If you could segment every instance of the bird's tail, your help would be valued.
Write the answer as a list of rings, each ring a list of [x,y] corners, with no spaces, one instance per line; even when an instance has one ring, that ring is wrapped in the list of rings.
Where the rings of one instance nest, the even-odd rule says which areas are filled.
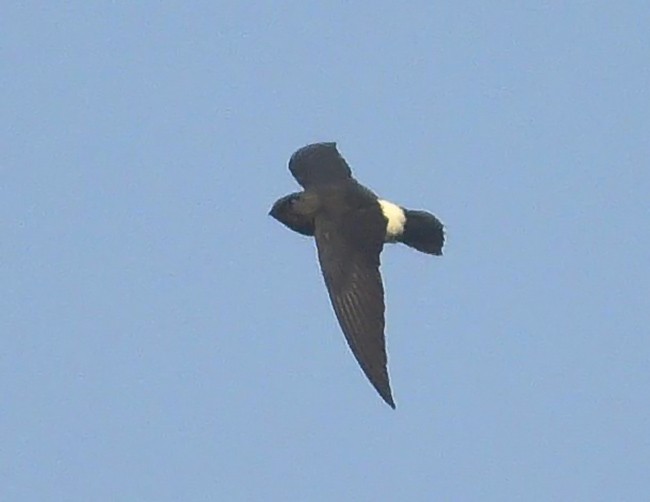
[[[405,210],[406,217],[406,221],[403,233],[399,238],[399,241],[422,252],[435,255],[441,255],[445,237],[443,224],[432,214],[424,211],[409,210]]]

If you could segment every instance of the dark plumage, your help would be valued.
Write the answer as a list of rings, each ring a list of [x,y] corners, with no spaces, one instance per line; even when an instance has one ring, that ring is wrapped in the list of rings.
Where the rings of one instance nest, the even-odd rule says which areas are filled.
[[[444,242],[443,225],[436,217],[426,211],[411,211],[381,199],[353,178],[350,168],[338,151],[335,143],[318,143],[305,146],[294,153],[289,162],[289,170],[305,191],[290,194],[276,200],[269,214],[291,229],[303,235],[315,237],[320,266],[334,311],[351,350],[369,380],[381,396],[391,407],[395,407],[388,376],[384,334],[384,292],[379,268],[381,251],[385,242],[402,242],[420,251],[441,256]]]

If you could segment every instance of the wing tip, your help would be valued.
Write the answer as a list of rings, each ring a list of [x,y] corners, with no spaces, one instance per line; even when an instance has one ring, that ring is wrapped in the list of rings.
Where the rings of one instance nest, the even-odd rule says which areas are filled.
[[[313,185],[320,183],[343,180],[352,176],[351,169],[341,154],[338,150],[336,142],[321,142],[306,145],[295,151],[291,156],[289,160],[289,169],[300,185],[306,188]]]
[[[394,400],[392,394],[391,390],[389,386],[386,386],[386,388],[382,389],[375,387],[380,396],[385,403],[389,405],[392,409],[396,409],[396,405]],[[374,382],[373,385],[374,387]]]

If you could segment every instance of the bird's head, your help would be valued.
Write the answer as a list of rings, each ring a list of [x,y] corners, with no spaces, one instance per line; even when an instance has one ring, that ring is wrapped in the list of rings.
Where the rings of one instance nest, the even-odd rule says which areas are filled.
[[[268,214],[292,230],[301,234],[308,236],[314,236],[314,221],[313,214],[305,210],[308,205],[304,192],[296,192],[283,197],[277,200],[273,205]]]

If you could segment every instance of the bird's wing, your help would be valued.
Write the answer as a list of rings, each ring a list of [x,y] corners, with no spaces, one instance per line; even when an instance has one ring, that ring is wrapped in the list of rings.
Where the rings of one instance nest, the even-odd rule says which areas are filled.
[[[345,218],[316,218],[315,235],[320,265],[334,311],[350,348],[366,376],[381,396],[391,407],[395,408],[388,377],[384,332],[385,323],[384,314],[385,309],[383,285],[379,269],[385,224],[379,212],[369,209],[361,209]]]
[[[347,180],[353,177],[350,168],[338,151],[336,147],[336,143],[317,143],[308,145],[296,151],[291,157],[289,163],[289,170],[301,186],[306,189],[319,185],[334,183]]]

